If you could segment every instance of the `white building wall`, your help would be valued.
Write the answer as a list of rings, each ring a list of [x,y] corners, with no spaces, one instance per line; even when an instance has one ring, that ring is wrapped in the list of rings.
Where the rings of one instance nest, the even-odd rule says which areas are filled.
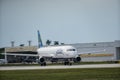
[[[91,43],[82,43],[72,44],[72,46],[76,47],[78,51],[78,53],[81,53],[86,54],[86,52],[88,52],[87,55],[88,53],[91,54],[114,54],[111,56],[98,56],[94,57],[96,56],[90,57],[92,56],[88,57],[81,57],[82,59],[82,61],[108,61],[119,60],[117,58],[116,47],[119,47],[120,45],[120,41],[117,41],[113,42],[105,42]]]

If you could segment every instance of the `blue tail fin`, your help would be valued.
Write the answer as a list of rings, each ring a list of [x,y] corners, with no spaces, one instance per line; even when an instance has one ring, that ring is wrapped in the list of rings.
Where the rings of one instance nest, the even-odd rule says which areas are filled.
[[[38,33],[38,45],[39,49],[41,47],[43,47],[42,39],[41,38],[39,30],[37,31]]]

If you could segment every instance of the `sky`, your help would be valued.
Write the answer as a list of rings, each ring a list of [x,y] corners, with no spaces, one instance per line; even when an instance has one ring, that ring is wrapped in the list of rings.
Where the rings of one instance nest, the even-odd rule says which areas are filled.
[[[0,0],[0,47],[10,47],[11,45],[11,41],[15,41],[15,46],[19,46],[21,44],[25,44],[26,46],[28,45],[28,41],[31,40],[32,41],[32,45],[36,45],[38,44],[37,31],[38,29],[40,31],[43,43],[44,45],[47,39],[54,41],[58,41],[61,43],[69,44],[80,43],[102,42],[110,42],[116,40],[120,40],[120,0]]]

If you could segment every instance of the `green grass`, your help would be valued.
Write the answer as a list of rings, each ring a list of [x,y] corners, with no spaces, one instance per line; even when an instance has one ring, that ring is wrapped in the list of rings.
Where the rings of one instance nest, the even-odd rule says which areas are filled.
[[[56,70],[52,69],[48,70],[50,69],[46,70],[20,70],[4,71],[0,71],[0,80],[120,80],[120,68],[96,68],[94,69],[58,69]]]

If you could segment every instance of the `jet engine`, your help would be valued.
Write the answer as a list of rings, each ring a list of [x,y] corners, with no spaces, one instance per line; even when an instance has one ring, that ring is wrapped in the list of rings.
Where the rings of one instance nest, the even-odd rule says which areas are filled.
[[[74,60],[74,62],[80,62],[81,61],[81,57],[76,57]]]
[[[44,58],[40,58],[39,62],[40,60],[40,63],[45,62],[45,59]]]
[[[40,57],[39,62],[41,65],[42,66],[46,66],[46,63],[44,58],[41,58]]]

